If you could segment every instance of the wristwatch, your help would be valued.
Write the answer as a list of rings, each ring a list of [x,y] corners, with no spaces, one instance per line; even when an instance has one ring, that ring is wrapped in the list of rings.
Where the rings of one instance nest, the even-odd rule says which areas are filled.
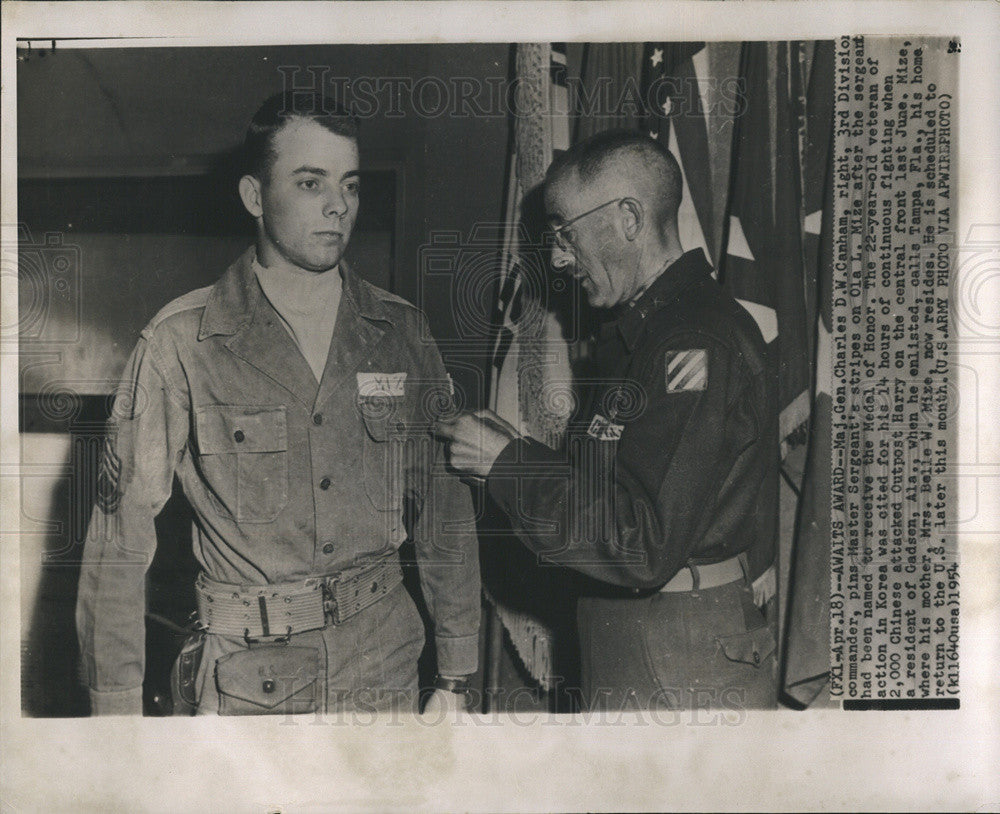
[[[467,675],[458,677],[444,677],[436,674],[433,685],[435,689],[461,694],[467,695],[471,689],[471,676]]]

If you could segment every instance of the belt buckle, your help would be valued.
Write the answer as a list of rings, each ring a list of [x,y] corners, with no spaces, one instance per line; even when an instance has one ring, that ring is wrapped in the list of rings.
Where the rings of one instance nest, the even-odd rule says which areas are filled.
[[[333,626],[340,625],[341,621],[335,591],[336,585],[339,580],[339,575],[324,580],[321,583],[322,600],[324,615]]]
[[[290,643],[291,639],[291,628],[289,627],[284,634],[271,634],[267,636],[253,637],[249,636],[249,628],[244,628],[243,639],[248,646],[264,644],[279,644],[286,645]]]
[[[244,628],[243,636],[245,643],[249,646],[257,644],[289,644],[291,640],[292,630],[291,626],[288,626],[283,634],[269,632],[267,621],[267,598],[263,595],[258,595],[259,612],[261,617],[264,635],[259,637],[251,637],[249,634],[249,628]]]

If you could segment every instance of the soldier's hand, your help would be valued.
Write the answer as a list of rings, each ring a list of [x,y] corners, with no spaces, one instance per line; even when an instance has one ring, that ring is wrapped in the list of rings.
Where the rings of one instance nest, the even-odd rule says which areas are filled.
[[[447,442],[450,463],[455,469],[468,474],[484,477],[488,475],[496,459],[508,444],[521,436],[514,427],[491,411],[482,410],[475,413],[462,413],[452,419],[439,421],[435,426],[434,433]]]
[[[443,720],[448,713],[469,713],[466,695],[443,690],[434,690],[427,700],[421,714],[440,720]]]

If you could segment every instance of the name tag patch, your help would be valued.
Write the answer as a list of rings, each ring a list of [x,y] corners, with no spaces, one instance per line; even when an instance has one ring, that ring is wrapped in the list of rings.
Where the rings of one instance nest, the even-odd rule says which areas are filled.
[[[620,439],[625,425],[615,424],[600,414],[595,414],[589,426],[587,433],[589,436],[601,441],[615,441]]]
[[[407,376],[406,372],[391,373],[369,372],[358,372],[356,376],[359,397],[364,398],[400,397],[405,395],[404,387]]]
[[[665,357],[665,379],[667,392],[700,391],[706,389],[708,370],[708,355],[705,349],[667,351]]]

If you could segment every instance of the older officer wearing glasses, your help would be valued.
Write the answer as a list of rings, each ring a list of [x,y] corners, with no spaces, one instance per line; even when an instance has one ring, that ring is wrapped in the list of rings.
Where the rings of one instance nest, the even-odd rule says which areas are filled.
[[[762,708],[776,705],[775,640],[754,600],[751,579],[773,560],[777,486],[777,422],[762,337],[751,316],[716,283],[702,250],[683,252],[676,223],[682,182],[677,161],[660,144],[642,134],[618,131],[599,134],[559,157],[548,171],[544,191],[546,211],[554,232],[551,265],[578,280],[592,306],[614,309],[615,321],[603,331],[595,353],[598,372],[569,427],[566,446],[558,451],[524,437],[493,413],[464,414],[438,426],[455,468],[486,479],[488,493],[509,516],[521,541],[545,562],[560,564],[592,578],[577,603],[584,701],[590,708]]]

